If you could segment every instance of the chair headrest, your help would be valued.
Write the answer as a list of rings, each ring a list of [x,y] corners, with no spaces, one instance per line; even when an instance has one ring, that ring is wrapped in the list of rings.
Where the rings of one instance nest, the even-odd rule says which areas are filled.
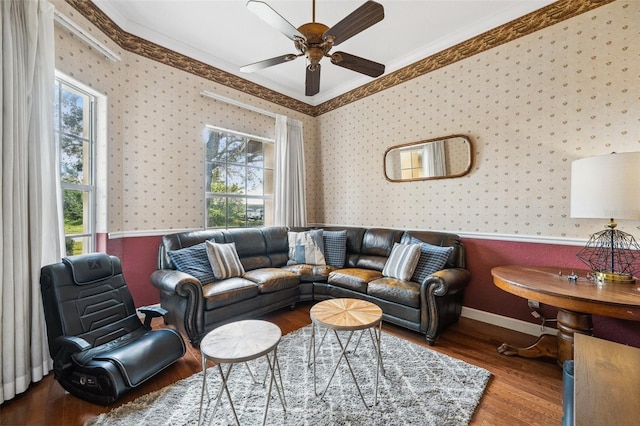
[[[110,277],[114,275],[114,269],[111,257],[104,253],[92,253],[88,254],[66,257],[61,260],[70,267],[75,283],[79,285],[83,285],[92,283]]]

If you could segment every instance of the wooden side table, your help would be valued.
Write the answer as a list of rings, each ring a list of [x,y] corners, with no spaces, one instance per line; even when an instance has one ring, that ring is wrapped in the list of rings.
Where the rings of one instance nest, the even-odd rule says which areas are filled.
[[[525,348],[516,347],[506,343],[500,346],[498,351],[506,355],[517,355],[527,357],[551,356],[556,358],[559,365],[568,359],[573,359],[574,335],[579,334],[593,335],[591,314],[621,319],[640,321],[640,285],[624,283],[596,283],[586,278],[588,271],[545,267],[501,266],[492,269],[493,282],[496,286],[512,294],[560,308],[557,316],[558,324],[558,335],[543,334],[534,344]],[[577,280],[569,280],[567,275],[574,271],[578,276]]]
[[[228,387],[228,382],[231,371],[234,364],[245,362],[266,356],[270,378],[262,425],[266,423],[272,387],[274,383],[283,408],[286,413],[286,405],[282,380],[279,385],[276,379],[276,369],[278,369],[277,348],[281,338],[281,331],[279,327],[267,321],[255,320],[245,320],[226,324],[211,331],[204,337],[200,344],[202,358],[203,378],[198,423],[199,425],[202,415],[204,395],[206,387],[207,369],[207,361],[216,362],[222,381],[221,386],[217,395],[216,402],[212,415],[216,412],[224,390],[229,401],[233,414],[238,425],[240,424]],[[229,364],[225,374],[222,367],[222,363]],[[273,357],[268,356],[273,352]],[[249,369],[249,374],[253,375]]]
[[[373,303],[359,299],[341,298],[322,301],[314,305],[310,311],[312,322],[312,330],[309,353],[313,358],[314,392],[318,395],[316,388],[316,353],[315,334],[316,326],[326,327],[327,331],[332,330],[341,348],[341,353],[324,390],[320,395],[324,397],[343,358],[346,363],[365,407],[368,407],[350,363],[346,352],[355,331],[374,330],[375,337],[372,338],[376,353],[376,375],[374,405],[377,405],[378,383],[380,370],[383,369],[380,349],[382,324],[382,309]],[[340,338],[338,331],[349,331],[348,337],[344,343]],[[325,340],[323,335],[320,345]]]

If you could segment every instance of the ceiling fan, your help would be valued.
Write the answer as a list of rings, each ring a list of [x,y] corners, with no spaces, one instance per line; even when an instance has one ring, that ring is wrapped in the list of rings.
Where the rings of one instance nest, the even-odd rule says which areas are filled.
[[[312,22],[304,24],[297,29],[267,4],[261,1],[249,0],[246,6],[249,10],[293,41],[298,54],[287,54],[247,65],[240,68],[241,72],[252,72],[293,60],[304,55],[308,61],[306,72],[305,92],[306,96],[312,96],[318,93],[320,88],[320,60],[324,57],[328,57],[333,64],[376,78],[385,72],[385,65],[343,52],[329,53],[332,48],[361,32],[385,18],[383,5],[371,0],[366,2],[331,28],[321,23],[315,22],[315,0],[312,3]]]

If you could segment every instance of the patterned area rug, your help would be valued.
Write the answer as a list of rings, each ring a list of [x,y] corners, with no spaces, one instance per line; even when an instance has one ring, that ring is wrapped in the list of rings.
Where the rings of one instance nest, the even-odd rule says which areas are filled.
[[[274,387],[270,402],[267,424],[278,425],[468,425],[490,378],[490,373],[486,370],[385,333],[382,336],[382,356],[385,372],[380,378],[378,389],[378,404],[370,408],[365,407],[344,360],[340,365],[324,398],[314,396],[313,369],[307,366],[308,343],[311,335],[311,326],[307,326],[283,337],[278,347],[278,355],[284,387],[287,410],[285,414]],[[197,373],[170,386],[139,398],[112,411],[89,420],[85,425],[197,425],[203,373]],[[229,387],[241,425],[262,424],[267,388],[253,382],[245,366],[235,365],[229,381]],[[371,406],[374,399],[376,358],[371,339],[365,333],[354,353],[349,354],[351,364],[367,404]],[[234,425],[235,419],[224,394],[220,405],[212,416],[220,380],[217,368],[208,368],[208,386],[212,399],[205,411],[203,424]],[[322,391],[340,353],[340,349],[333,334],[328,334],[318,354],[317,360],[318,392]],[[263,358],[249,363],[255,377],[263,380],[267,366]]]

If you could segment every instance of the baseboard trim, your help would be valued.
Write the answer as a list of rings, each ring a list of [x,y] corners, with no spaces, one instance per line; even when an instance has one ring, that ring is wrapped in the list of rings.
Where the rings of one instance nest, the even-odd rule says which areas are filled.
[[[499,315],[488,312],[466,307],[462,307],[461,316],[467,318],[494,325],[526,334],[534,336],[538,336],[544,333],[551,334],[556,334],[557,332],[556,328],[545,327],[524,321]]]

